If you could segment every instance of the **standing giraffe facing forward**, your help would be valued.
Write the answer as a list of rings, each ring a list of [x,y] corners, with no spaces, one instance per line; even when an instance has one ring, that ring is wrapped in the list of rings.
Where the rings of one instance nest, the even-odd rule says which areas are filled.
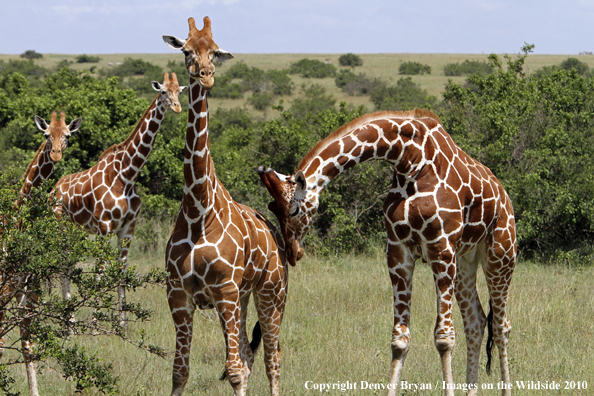
[[[247,308],[250,296],[253,293],[264,344],[266,369],[272,395],[277,395],[280,372],[280,357],[279,336],[286,296],[287,270],[282,237],[264,217],[250,207],[235,202],[217,178],[209,149],[209,116],[207,94],[214,84],[214,59],[231,59],[233,55],[220,49],[213,40],[210,19],[205,16],[203,30],[197,30],[193,17],[189,19],[189,38],[185,40],[170,36],[163,37],[168,46],[183,51],[189,75],[189,112],[184,159],[184,193],[175,226],[166,248],[166,269],[170,273],[167,285],[167,297],[176,330],[176,350],[173,367],[172,395],[181,395],[189,375],[189,365],[194,311],[197,306],[201,309],[216,308],[224,333],[227,351],[225,368],[227,376],[236,396],[245,394],[254,358],[247,338],[246,327]]]
[[[67,126],[65,122],[65,113],[61,111],[59,122],[57,118],[57,112],[53,112],[49,126],[43,118],[35,115],[34,120],[38,129],[44,132],[46,139],[41,145],[26,169],[23,176],[23,185],[20,190],[19,198],[15,203],[15,211],[19,209],[31,195],[32,189],[40,186],[42,182],[48,180],[53,173],[55,165],[62,157],[70,136],[80,128],[82,121],[80,117],[74,120]],[[12,298],[17,298],[19,306],[24,309],[33,309],[38,296],[27,291],[26,279],[18,280],[16,285],[2,277],[11,278],[10,274],[0,274],[0,282],[2,286],[0,293],[0,358],[4,350],[4,323],[6,312],[4,308]],[[23,357],[25,362],[30,392],[31,395],[38,395],[35,364],[32,359],[31,344],[28,340],[29,336],[28,329],[30,320],[24,320],[20,328],[20,333]]]
[[[389,395],[396,395],[403,364],[409,348],[411,338],[409,328],[412,279],[415,262],[419,257],[429,264],[433,272],[437,297],[437,318],[434,331],[435,345],[440,354],[447,395],[453,395],[453,379],[451,365],[451,354],[455,340],[452,316],[452,299],[455,294],[462,314],[467,342],[467,383],[472,388],[468,394],[476,394],[480,348],[487,319],[480,304],[476,287],[477,265],[482,264],[489,291],[493,317],[490,323],[499,352],[502,382],[510,383],[507,355],[508,336],[511,328],[507,315],[508,291],[516,259],[516,231],[511,201],[500,183],[490,170],[463,152],[445,131],[438,117],[429,111],[416,110],[411,112],[382,112],[363,116],[343,126],[318,143],[302,160],[295,175],[287,176],[259,167],[260,177],[275,200],[268,205],[280,221],[289,260],[293,265],[302,255],[301,244],[317,211],[319,194],[332,179],[357,164],[374,159],[389,161],[395,167],[392,185],[383,207],[388,240],[387,259],[394,295],[394,324],[392,340],[392,359]],[[490,355],[486,369],[490,372]]]
[[[55,190],[56,199],[61,200],[56,209],[57,214],[67,214],[72,221],[84,227],[88,233],[100,235],[117,235],[120,252],[118,260],[125,270],[126,266],[129,244],[123,241],[131,241],[141,204],[141,200],[136,191],[135,184],[151,152],[158,131],[166,113],[170,107],[176,113],[182,112],[178,97],[185,87],[179,86],[175,72],[169,80],[169,75],[165,72],[163,85],[153,81],[151,86],[160,93],[153,101],[126,140],[110,147],[102,153],[96,165],[84,171],[65,176],[57,182]],[[120,285],[118,290],[120,309],[125,297],[125,285]],[[63,289],[64,298],[69,298],[69,280],[64,280]],[[125,310],[120,315],[121,324],[125,326]]]

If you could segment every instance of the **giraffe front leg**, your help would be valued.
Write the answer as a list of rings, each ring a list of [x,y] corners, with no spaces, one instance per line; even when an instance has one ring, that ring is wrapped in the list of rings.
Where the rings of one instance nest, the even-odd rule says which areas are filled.
[[[409,327],[411,311],[410,308],[412,288],[412,281],[414,269],[414,259],[407,248],[402,245],[397,243],[389,242],[387,249],[387,259],[394,297],[394,324],[391,344],[392,356],[389,384],[388,396],[397,396],[404,362],[409,349],[411,338]]]
[[[464,324],[464,328],[467,346],[467,364],[466,381],[468,388],[468,395],[477,395],[480,349],[486,323],[486,318],[482,307],[480,301],[476,287],[476,277],[478,266],[478,260],[475,256],[471,259],[461,256],[458,260],[458,269],[455,284],[455,294]]]
[[[190,360],[190,354],[193,330],[193,318],[195,307],[193,300],[181,287],[173,287],[171,280],[168,284],[168,301],[172,317],[176,331],[176,350],[173,364],[172,381],[172,396],[181,396],[189,376]]]
[[[429,262],[432,269],[436,288],[437,299],[437,317],[434,332],[435,345],[440,355],[443,373],[443,379],[446,385],[446,396],[454,396],[454,385],[451,364],[451,359],[452,353],[455,343],[455,334],[452,317],[452,302],[454,294],[454,284],[456,276],[456,260],[453,248],[450,246],[443,247],[443,244],[438,243],[429,248]],[[431,254],[431,251],[439,253]]]

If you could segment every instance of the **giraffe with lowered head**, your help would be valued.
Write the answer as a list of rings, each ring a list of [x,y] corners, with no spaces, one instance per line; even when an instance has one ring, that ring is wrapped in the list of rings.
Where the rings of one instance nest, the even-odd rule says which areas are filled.
[[[16,210],[30,198],[32,189],[40,186],[42,182],[47,180],[52,176],[55,165],[62,157],[64,151],[67,146],[69,137],[80,128],[82,121],[80,117],[74,120],[67,126],[65,122],[65,113],[61,111],[59,121],[57,117],[57,112],[53,112],[49,126],[43,118],[35,115],[34,120],[38,129],[44,132],[46,139],[40,146],[34,157],[25,170],[23,177],[23,185],[20,190],[19,197],[15,203]],[[12,298],[17,298],[19,306],[24,309],[33,309],[38,296],[27,291],[26,280],[22,279],[23,285],[18,281],[16,285],[8,281],[0,281],[2,285],[0,292],[0,326],[0,358],[4,351],[4,330],[3,326],[6,314],[5,307]],[[35,364],[32,358],[32,344],[28,341],[29,335],[28,328],[30,320],[24,320],[20,328],[20,333],[23,357],[25,362],[30,392],[31,395],[38,395]],[[5,274],[0,274],[2,278]]]
[[[283,239],[270,222],[252,208],[235,202],[216,176],[209,148],[209,111],[206,97],[214,82],[214,59],[226,60],[234,57],[213,42],[210,19],[205,16],[203,30],[197,30],[193,17],[189,19],[189,35],[186,41],[169,35],[163,37],[168,46],[183,51],[189,75],[189,111],[184,160],[184,193],[175,226],[166,248],[166,269],[170,273],[167,284],[167,296],[176,331],[176,352],[174,357],[172,395],[181,395],[188,379],[191,341],[193,329],[193,317],[196,307],[203,309],[216,308],[225,337],[226,353],[225,372],[236,396],[245,395],[254,357],[247,338],[246,319],[249,297],[253,294],[263,340],[265,365],[272,395],[279,395],[280,358],[279,335],[285,305],[287,281],[287,266],[283,248]]]
[[[179,85],[174,72],[169,79],[169,73],[164,73],[163,85],[155,81],[151,82],[153,89],[159,92],[138,122],[136,126],[127,139],[106,149],[101,155],[97,163],[87,170],[62,177],[56,184],[55,196],[60,201],[55,211],[61,215],[67,215],[74,222],[84,227],[88,233],[100,235],[114,235],[118,238],[119,256],[118,260],[124,269],[126,268],[129,243],[132,239],[141,204],[141,200],[136,191],[135,184],[151,153],[158,131],[166,113],[170,107],[176,113],[182,112],[178,96],[186,87]],[[125,296],[125,285],[120,285],[118,289],[120,310]],[[69,298],[69,281],[65,279],[63,285],[64,298]],[[120,312],[120,321],[123,326],[126,322],[125,311]]]
[[[409,328],[412,278],[416,260],[420,258],[431,266],[437,294],[437,317],[434,332],[435,345],[440,355],[447,395],[453,395],[454,387],[451,364],[451,355],[455,340],[451,303],[455,294],[462,315],[467,343],[467,371],[466,380],[471,396],[477,392],[480,347],[485,326],[489,326],[487,371],[490,372],[490,350],[493,339],[498,348],[502,382],[510,384],[507,354],[508,337],[511,328],[507,313],[508,293],[517,255],[515,222],[511,201],[501,184],[489,169],[463,152],[444,129],[438,117],[429,111],[416,110],[408,112],[380,112],[363,116],[343,126],[318,143],[302,160],[295,175],[286,176],[262,167],[258,169],[261,179],[275,200],[268,205],[280,221],[290,263],[294,264],[303,254],[301,245],[318,207],[319,197],[326,185],[336,176],[360,163],[370,160],[383,160],[393,164],[394,172],[391,188],[383,206],[388,240],[387,259],[394,296],[394,325],[392,335],[392,361],[388,395],[396,395],[403,366],[411,341]],[[491,313],[485,317],[476,289],[476,275],[479,264],[483,268],[490,297]],[[501,391],[505,395],[510,393],[509,388]]]

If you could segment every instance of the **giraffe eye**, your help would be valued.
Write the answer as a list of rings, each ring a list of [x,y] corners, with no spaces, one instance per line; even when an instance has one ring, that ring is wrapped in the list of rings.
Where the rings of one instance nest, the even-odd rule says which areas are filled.
[[[294,210],[292,210],[294,211],[290,213],[290,217],[292,217],[296,216],[299,212],[299,206],[296,206]]]

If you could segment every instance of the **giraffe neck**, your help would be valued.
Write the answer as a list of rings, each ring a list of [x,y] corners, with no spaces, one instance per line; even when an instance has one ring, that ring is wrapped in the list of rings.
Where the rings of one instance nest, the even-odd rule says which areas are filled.
[[[48,145],[46,140],[39,148],[34,158],[28,166],[24,175],[23,185],[20,191],[21,197],[26,198],[30,198],[31,189],[39,186],[44,181],[49,179],[53,173],[55,162],[50,158],[51,145]]]
[[[167,106],[162,99],[162,95],[160,93],[153,101],[140,120],[139,120],[135,129],[131,134],[122,144],[122,148],[121,167],[119,173],[120,177],[129,183],[135,183],[138,178],[148,159],[152,150],[158,132],[167,110]]]
[[[203,89],[197,80],[190,75],[189,86],[189,109],[184,161],[184,196],[181,206],[192,223],[205,215],[212,207],[216,198],[214,192],[217,186],[217,182],[214,165],[211,156],[209,146],[209,113],[207,99],[207,90]]]
[[[380,118],[362,125],[356,125],[334,136],[327,137],[319,147],[314,148],[314,155],[307,156],[298,168],[303,171],[307,181],[308,189],[307,193],[319,196],[329,182],[342,173],[358,164],[372,160],[384,160],[393,164],[397,175],[405,179],[414,177],[433,155],[426,151],[432,151],[433,144],[428,138],[433,125],[429,128],[421,120]],[[436,124],[434,120],[429,120],[431,124]]]

